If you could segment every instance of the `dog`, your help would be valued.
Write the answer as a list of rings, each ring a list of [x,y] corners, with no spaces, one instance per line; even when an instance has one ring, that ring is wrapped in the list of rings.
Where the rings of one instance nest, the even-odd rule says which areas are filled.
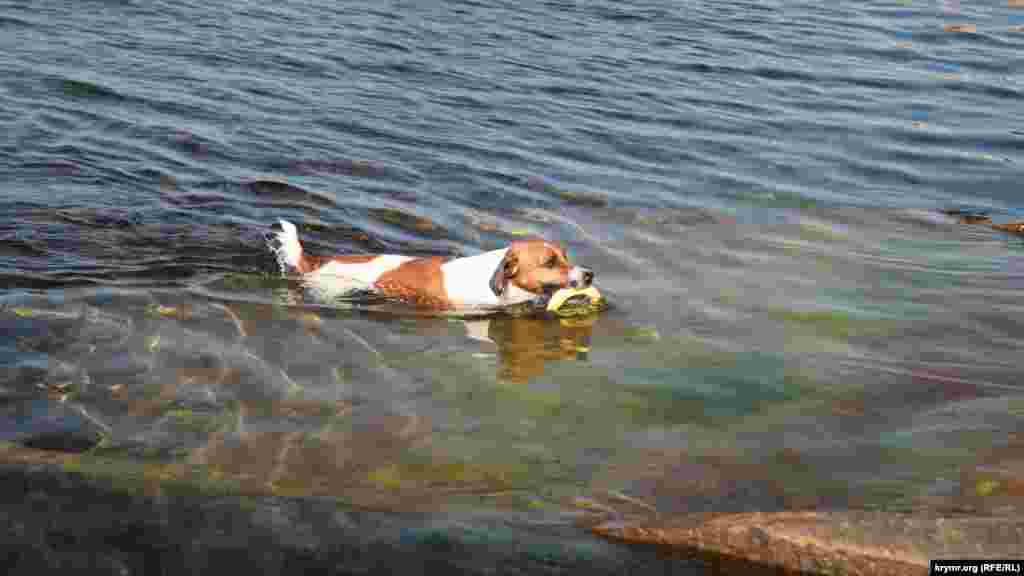
[[[280,219],[282,230],[276,233],[270,246],[283,270],[299,272],[306,284],[326,296],[339,296],[367,290],[373,293],[405,302],[418,308],[439,311],[466,309],[497,309],[529,302],[542,303],[560,288],[588,288],[596,276],[591,269],[570,264],[563,247],[541,239],[525,239],[512,242],[508,247],[462,258],[418,257],[395,255],[348,255],[329,257],[312,256],[305,253],[294,224]]]

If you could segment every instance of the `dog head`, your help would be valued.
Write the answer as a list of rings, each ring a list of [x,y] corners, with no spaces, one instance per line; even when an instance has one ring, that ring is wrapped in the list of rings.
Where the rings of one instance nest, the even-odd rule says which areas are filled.
[[[540,239],[532,239],[513,242],[490,279],[490,286],[495,295],[501,297],[513,286],[534,295],[549,296],[558,290],[564,288],[585,288],[593,282],[594,272],[586,268],[570,264],[563,247]]]

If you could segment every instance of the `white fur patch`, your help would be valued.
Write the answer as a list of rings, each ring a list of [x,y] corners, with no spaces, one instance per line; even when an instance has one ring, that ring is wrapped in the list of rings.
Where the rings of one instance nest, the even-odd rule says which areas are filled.
[[[274,234],[277,244],[268,243],[268,246],[275,256],[282,273],[287,273],[288,269],[297,267],[302,256],[302,248],[300,243],[295,225],[285,220],[279,220],[283,230]]]
[[[502,305],[503,301],[492,292],[490,285],[490,281],[495,271],[500,264],[508,249],[507,248],[483,253],[478,255],[456,259],[442,264],[441,269],[443,276],[444,287],[449,299],[455,306],[464,307],[492,307]]]
[[[525,302],[538,297],[510,284],[500,297],[493,294],[489,282],[509,249],[505,248],[454,260],[442,264],[441,268],[445,290],[451,302],[457,307],[498,307]]]
[[[304,282],[324,296],[331,297],[342,296],[356,290],[368,290],[373,288],[373,283],[383,274],[414,258],[411,257],[395,255],[381,255],[366,263],[345,263],[334,261],[329,261],[314,271],[303,276]]]
[[[501,301],[501,305],[508,305],[526,302],[540,298],[537,294],[532,293],[522,289],[510,283],[502,296]]]

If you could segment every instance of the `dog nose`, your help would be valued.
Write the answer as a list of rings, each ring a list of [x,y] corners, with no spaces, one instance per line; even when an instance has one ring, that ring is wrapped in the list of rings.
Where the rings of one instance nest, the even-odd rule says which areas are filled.
[[[581,267],[574,267],[569,274],[569,285],[573,288],[584,288],[590,285],[594,277],[594,273],[589,269]]]

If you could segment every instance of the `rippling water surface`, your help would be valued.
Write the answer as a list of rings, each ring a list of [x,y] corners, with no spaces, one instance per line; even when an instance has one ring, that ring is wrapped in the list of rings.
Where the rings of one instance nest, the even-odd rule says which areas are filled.
[[[1024,10],[1005,2],[596,1],[450,2],[63,2],[0,2],[0,321],[0,392],[5,400],[0,439],[112,458],[127,455],[178,476],[188,470],[257,493],[328,496],[360,505],[401,510],[495,508],[569,522],[586,515],[651,520],[698,511],[774,510],[825,506],[1020,512],[1024,401],[1019,369],[1024,255],[1020,239],[984,226],[966,226],[940,212],[954,207],[988,211],[1000,222],[1022,217]],[[293,282],[279,278],[262,237],[280,216],[297,222],[311,252],[469,255],[532,233],[559,240],[592,269],[615,307],[599,317],[582,319],[498,318],[472,322],[369,311],[312,300]]]

